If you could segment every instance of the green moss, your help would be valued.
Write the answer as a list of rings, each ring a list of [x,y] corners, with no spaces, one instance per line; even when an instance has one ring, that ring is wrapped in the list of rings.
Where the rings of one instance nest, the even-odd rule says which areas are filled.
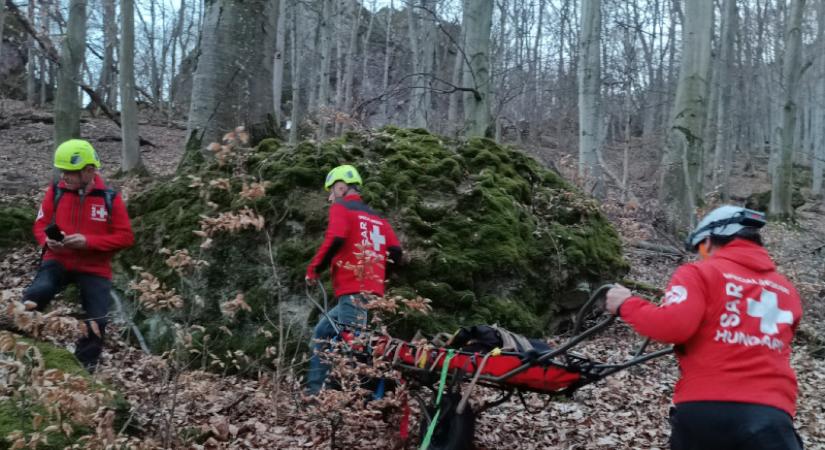
[[[32,226],[36,216],[36,209],[33,207],[11,205],[0,203],[0,250],[7,248],[13,248],[25,244],[34,242],[32,235]]]
[[[88,376],[88,374],[72,353],[64,349],[45,342],[23,338],[18,338],[18,341],[27,343],[36,347],[41,353],[46,369],[56,369],[68,374],[75,375]]]
[[[394,332],[409,338],[416,330],[442,331],[477,322],[493,322],[537,336],[546,333],[555,316],[569,307],[562,297],[577,286],[615,279],[627,270],[617,235],[595,204],[554,173],[519,151],[479,137],[463,142],[429,134],[424,130],[387,127],[375,132],[353,132],[323,143],[307,141],[291,147],[271,138],[263,140],[247,160],[244,171],[271,183],[264,198],[253,201],[238,200],[239,180],[232,181],[232,194],[202,194],[185,178],[168,179],[132,200],[130,207],[139,241],[123,261],[148,268],[170,287],[176,287],[190,299],[196,294],[204,300],[204,306],[169,315],[169,319],[205,325],[212,336],[222,336],[219,326],[228,326],[235,336],[219,340],[221,345],[258,352],[269,342],[258,335],[244,335],[267,325],[265,317],[276,320],[278,298],[302,299],[304,270],[322,239],[327,222],[328,204],[322,186],[327,171],[340,164],[353,163],[364,177],[363,197],[374,208],[384,212],[398,233],[407,257],[391,287],[409,296],[419,294],[432,299],[434,310],[430,316],[412,315],[394,321]],[[248,205],[265,217],[267,234],[253,231],[215,235],[212,249],[198,249],[201,239],[193,234],[202,214],[211,216]],[[181,280],[152,253],[159,247],[186,248],[211,264],[196,276]],[[231,325],[219,314],[219,304],[240,292],[245,292],[252,312],[239,314]],[[210,179],[227,176],[228,171],[206,166],[197,174],[206,185]],[[270,261],[275,260],[275,280]]]
[[[13,431],[21,431],[27,434],[37,431],[33,427],[33,420],[35,413],[48,418],[49,414],[43,405],[31,404],[25,398],[21,400],[9,398],[0,401],[0,442]],[[56,369],[68,374],[85,378],[91,381],[90,376],[77,360],[72,353],[63,348],[45,342],[16,336],[17,341],[34,346],[39,351],[46,369]],[[39,449],[62,449],[76,443],[79,437],[93,432],[92,429],[72,423],[73,435],[68,437],[61,433],[46,433],[48,444],[37,445]],[[120,393],[115,392],[114,396],[108,406],[116,412],[115,425],[118,430],[125,424],[129,417],[130,405]],[[95,390],[104,389],[111,392],[111,387],[99,384],[91,383],[89,389]]]
[[[11,398],[6,400],[0,400],[0,439],[0,443],[12,444],[4,439],[13,431],[21,431],[28,436],[35,431],[32,426],[33,422],[34,414],[38,414],[42,416],[47,416],[46,408],[40,407],[32,408],[22,407],[17,404]],[[89,428],[73,426],[74,430],[74,437],[68,437],[61,433],[53,432],[45,433],[48,443],[37,445],[38,449],[54,450],[63,449],[77,443],[77,438],[92,431]]]
[[[764,191],[766,192],[757,193],[750,195],[746,200],[745,207],[760,211],[768,211],[769,209],[770,200],[772,191]],[[794,209],[804,205],[805,199],[801,192],[799,184],[796,183],[792,192],[791,204]]]
[[[793,187],[791,195],[791,204],[794,209],[804,205],[806,200],[802,192],[811,187],[813,174],[811,168],[798,165],[793,165]],[[746,200],[745,207],[761,211],[768,211],[772,191],[769,190],[764,192],[751,194]]]

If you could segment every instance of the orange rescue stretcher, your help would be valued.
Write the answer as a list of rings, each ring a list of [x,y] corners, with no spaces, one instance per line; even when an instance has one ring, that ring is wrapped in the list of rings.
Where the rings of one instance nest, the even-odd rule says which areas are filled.
[[[624,369],[672,353],[672,347],[648,352],[649,340],[645,340],[629,358],[617,363],[605,363],[593,360],[573,351],[575,346],[608,328],[615,320],[615,315],[602,315],[590,326],[585,328],[585,317],[597,310],[596,305],[612,285],[605,285],[598,289],[578,312],[571,337],[563,344],[555,348],[536,346],[526,351],[515,348],[497,347],[487,350],[475,348],[469,351],[450,342],[446,346],[418,345],[384,336],[373,337],[370,352],[372,357],[386,360],[403,373],[406,381],[413,386],[429,388],[433,395],[432,401],[427,402],[418,397],[426,416],[422,422],[423,449],[460,449],[471,448],[475,418],[485,410],[507,401],[516,393],[524,403],[523,392],[533,392],[555,396],[569,396],[578,389]],[[471,408],[466,403],[476,385],[492,387],[504,393],[499,399]],[[508,332],[492,327],[487,327],[503,333]]]
[[[633,354],[623,361],[615,363],[598,362],[573,351],[574,347],[611,326],[615,321],[615,316],[603,313],[597,306],[612,285],[604,285],[595,291],[576,316],[571,337],[560,346],[553,348],[496,327],[481,326],[488,333],[497,333],[502,343],[498,345],[477,345],[471,338],[456,342],[456,335],[442,347],[428,343],[419,345],[385,335],[373,335],[360,341],[369,344],[349,347],[353,355],[364,361],[382,360],[401,371],[413,397],[421,404],[424,417],[421,424],[422,450],[459,450],[471,448],[476,417],[486,410],[504,403],[517,394],[526,406],[522,393],[532,392],[554,396],[568,396],[583,386],[596,382],[614,373],[673,352],[671,347],[648,352],[649,340],[645,340]],[[503,394],[499,398],[474,407],[469,407],[468,400],[476,386],[492,387]],[[343,326],[333,324],[341,341],[354,343],[354,333]],[[383,394],[386,380],[378,380],[374,385],[377,399]],[[401,437],[407,436],[409,408],[402,421]],[[421,388],[430,389],[433,398],[427,402],[416,392],[422,392]],[[326,314],[326,309],[315,303]]]

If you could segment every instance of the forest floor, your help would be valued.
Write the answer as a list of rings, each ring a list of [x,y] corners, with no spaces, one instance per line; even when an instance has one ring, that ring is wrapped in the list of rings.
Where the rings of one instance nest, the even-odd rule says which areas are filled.
[[[342,399],[332,391],[309,403],[292,382],[275,382],[269,373],[254,380],[200,371],[170,372],[161,356],[148,356],[122,342],[116,329],[110,333],[101,369],[93,376],[118,388],[132,404],[132,423],[142,429],[138,438],[121,438],[140,448],[178,447],[183,448],[417,448],[419,410],[413,405],[410,440],[399,440],[399,416],[376,404],[340,406]],[[525,404],[515,399],[485,412],[476,425],[475,444],[478,449],[512,448],[533,449],[667,449],[669,432],[668,413],[672,388],[679,374],[674,357],[668,356],[617,374],[577,391],[571,398],[552,399],[536,394],[526,395]],[[765,233],[767,247],[782,270],[795,282],[804,299],[805,316],[791,360],[799,378],[800,394],[796,426],[808,449],[825,449],[825,410],[820,389],[825,379],[824,341],[825,319],[825,214],[821,201],[800,207],[795,225],[770,223]],[[632,267],[629,278],[662,288],[673,270],[687,258],[673,239],[656,230],[654,191],[657,159],[654,145],[641,145],[634,150],[629,184],[638,201],[622,202],[616,186],[610,186],[603,209],[624,239],[626,256]],[[7,100],[0,107],[0,197],[36,203],[51,174],[51,114]],[[143,160],[150,172],[159,176],[173,173],[183,147],[185,131],[182,127],[146,121],[140,124],[140,135],[156,145],[142,148]],[[33,245],[0,255],[0,300],[17,299],[35,272],[38,250]],[[106,118],[84,118],[83,133],[98,150],[104,165],[103,176],[110,176],[120,161],[119,129]],[[639,339],[626,326],[618,325],[584,344],[579,352],[601,360],[616,361],[627,356]],[[734,177],[735,195],[743,197],[770,188],[765,173]],[[575,156],[573,150],[541,154],[566,176],[574,174]],[[604,156],[616,174],[620,172],[621,152],[608,149]],[[126,196],[142,187],[140,180],[116,180]],[[496,394],[482,388],[472,402],[477,403]],[[70,348],[73,343],[45,336]],[[548,336],[552,342],[563,341],[566,336]]]

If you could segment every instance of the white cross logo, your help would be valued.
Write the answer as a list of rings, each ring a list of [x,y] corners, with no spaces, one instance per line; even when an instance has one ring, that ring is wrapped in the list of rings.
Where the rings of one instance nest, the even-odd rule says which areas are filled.
[[[763,289],[760,298],[759,302],[750,298],[747,299],[747,311],[748,315],[761,319],[760,324],[760,332],[771,335],[778,333],[778,329],[777,324],[793,324],[793,314],[787,310],[783,310],[778,307],[777,297],[776,293]]]
[[[92,205],[91,212],[91,219],[97,221],[106,221],[108,213],[103,205]]]
[[[370,239],[373,245],[374,252],[378,252],[381,248],[381,246],[385,244],[386,240],[385,236],[380,233],[380,229],[378,225],[373,225],[372,233],[371,231],[370,235]]]

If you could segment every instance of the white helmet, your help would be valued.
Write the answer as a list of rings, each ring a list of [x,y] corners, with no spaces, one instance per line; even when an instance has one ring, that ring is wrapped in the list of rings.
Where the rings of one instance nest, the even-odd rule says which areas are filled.
[[[725,237],[737,235],[744,229],[758,229],[762,227],[766,224],[766,217],[764,213],[732,205],[725,205],[714,210],[704,217],[690,234],[685,243],[688,251],[695,251],[696,248],[706,237],[713,236]]]

